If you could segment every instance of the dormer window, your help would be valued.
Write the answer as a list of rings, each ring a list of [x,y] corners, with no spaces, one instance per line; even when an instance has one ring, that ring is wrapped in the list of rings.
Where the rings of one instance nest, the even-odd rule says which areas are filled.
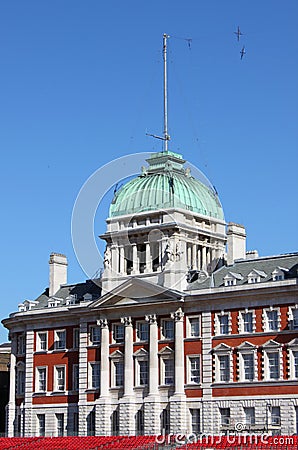
[[[51,298],[50,300],[49,298],[48,305],[49,308],[58,307],[60,303],[60,300],[55,298]]]
[[[66,305],[72,305],[76,304],[77,296],[76,294],[71,294],[67,297],[66,298]]]
[[[92,301],[92,294],[88,293],[85,293],[83,297],[84,301]]]
[[[283,281],[285,278],[285,272],[289,270],[288,269],[280,267],[277,267],[272,273],[272,280],[275,281]]]
[[[224,284],[224,286],[232,286],[237,284],[237,281],[239,281],[243,280],[243,276],[240,274],[232,272],[230,272],[223,278]]]
[[[261,282],[261,278],[264,278],[268,275],[264,272],[259,270],[253,269],[248,275],[248,283],[251,284],[257,283]]]

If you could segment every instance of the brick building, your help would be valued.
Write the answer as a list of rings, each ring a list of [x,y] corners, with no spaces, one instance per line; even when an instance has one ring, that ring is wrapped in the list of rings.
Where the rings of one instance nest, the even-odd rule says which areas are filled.
[[[12,346],[8,414],[8,435],[17,435],[158,434],[163,430],[174,433],[226,433],[232,430],[289,434],[297,433],[298,403],[298,253],[259,258],[257,252],[246,252],[244,227],[234,223],[226,224],[220,202],[212,188],[192,177],[181,155],[166,151],[152,155],[147,161],[149,165],[140,175],[127,183],[116,193],[110,208],[106,231],[101,237],[106,243],[103,274],[100,278],[72,285],[67,284],[67,260],[64,255],[53,253],[50,257],[50,287],[34,301],[27,300],[19,305],[19,310],[2,322],[9,331]]]

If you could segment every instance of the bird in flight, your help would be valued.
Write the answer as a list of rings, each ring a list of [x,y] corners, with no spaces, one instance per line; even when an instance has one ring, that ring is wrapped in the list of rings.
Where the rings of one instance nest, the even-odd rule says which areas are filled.
[[[240,40],[240,36],[244,35],[243,34],[240,30],[240,28],[238,25],[237,29],[238,30],[233,33],[236,34],[238,42]]]
[[[246,53],[245,48],[244,46],[243,46],[240,52],[240,55],[241,61]]]

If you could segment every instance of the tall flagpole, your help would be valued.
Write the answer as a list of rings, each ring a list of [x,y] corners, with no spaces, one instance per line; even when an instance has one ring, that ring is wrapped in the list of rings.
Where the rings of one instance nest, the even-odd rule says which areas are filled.
[[[170,136],[168,134],[168,115],[167,94],[167,40],[170,36],[165,33],[163,35],[163,49],[164,71],[164,134],[163,132],[164,138],[164,151],[168,152],[168,141],[170,140]]]

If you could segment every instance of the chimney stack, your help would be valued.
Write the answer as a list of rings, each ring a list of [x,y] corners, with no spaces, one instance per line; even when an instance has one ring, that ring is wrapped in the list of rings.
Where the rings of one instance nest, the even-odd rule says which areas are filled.
[[[227,265],[232,265],[236,259],[246,259],[246,234],[245,229],[243,225],[237,224],[230,222],[227,229]]]
[[[49,298],[56,294],[62,284],[67,284],[67,265],[68,265],[66,256],[62,254],[58,253],[51,253],[49,263]]]

